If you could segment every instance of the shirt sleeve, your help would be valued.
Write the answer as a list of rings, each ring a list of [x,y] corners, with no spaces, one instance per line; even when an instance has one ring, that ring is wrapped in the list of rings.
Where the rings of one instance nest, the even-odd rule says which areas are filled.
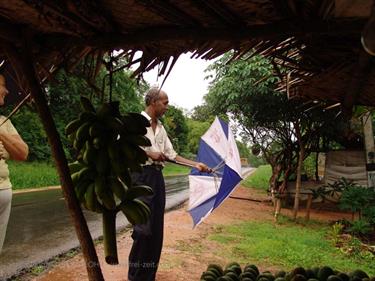
[[[172,144],[166,132],[164,126],[163,129],[165,136],[164,149],[164,153],[169,159],[174,160],[176,158],[177,154],[177,153],[174,149]]]
[[[7,133],[11,135],[18,135],[18,133],[16,129],[11,122],[9,118],[5,123],[0,126],[0,131],[6,132]],[[6,117],[2,116],[0,119],[0,124],[4,121]]]

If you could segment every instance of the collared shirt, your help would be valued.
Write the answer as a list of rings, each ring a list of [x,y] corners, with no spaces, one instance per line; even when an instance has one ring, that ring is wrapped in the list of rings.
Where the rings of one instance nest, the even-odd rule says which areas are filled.
[[[145,136],[151,141],[151,147],[142,147],[146,151],[157,152],[161,152],[165,154],[169,159],[173,160],[176,158],[177,154],[173,147],[173,146],[162,123],[158,120],[155,132],[153,130],[151,126],[147,128],[147,132]],[[164,166],[164,162],[153,161],[150,157],[145,165],[155,164],[159,164]],[[151,123],[151,117],[144,111],[142,111],[142,115],[146,117]]]
[[[5,160],[6,159],[0,159],[0,189],[7,189],[12,187],[9,177],[9,171],[8,166]],[[0,127],[0,131],[2,131],[8,134],[14,135],[18,135],[18,133],[14,126],[12,124],[10,120],[9,119]],[[0,116],[0,124],[7,118],[4,116]]]

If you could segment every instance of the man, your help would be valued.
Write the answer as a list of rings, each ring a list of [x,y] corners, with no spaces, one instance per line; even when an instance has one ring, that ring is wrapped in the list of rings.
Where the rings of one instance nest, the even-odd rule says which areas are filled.
[[[133,240],[133,245],[129,257],[129,266],[128,279],[131,281],[151,281],[155,279],[162,248],[163,238],[165,198],[165,187],[162,169],[166,160],[170,159],[185,164],[193,166],[203,172],[209,172],[210,170],[205,164],[196,162],[182,157],[175,152],[164,128],[159,119],[167,111],[169,102],[167,94],[158,88],[154,87],[146,92],[145,101],[146,107],[142,114],[149,120],[151,125],[147,130],[146,136],[151,140],[151,147],[146,147],[145,150],[149,158],[142,172],[134,177],[136,183],[150,186],[154,190],[154,195],[144,199],[151,209],[151,215],[147,224],[135,225],[132,236]]]

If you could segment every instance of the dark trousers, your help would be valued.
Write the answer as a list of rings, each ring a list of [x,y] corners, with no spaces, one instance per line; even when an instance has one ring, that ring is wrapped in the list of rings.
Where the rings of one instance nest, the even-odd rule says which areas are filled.
[[[132,281],[150,281],[155,280],[155,278],[162,249],[163,239],[164,216],[165,204],[165,185],[162,171],[151,166],[145,166],[143,172],[132,175],[136,184],[141,184],[150,186],[154,192],[153,196],[148,196],[141,199],[148,204],[151,210],[151,215],[148,223],[135,226],[132,233],[133,243],[129,256],[129,266],[128,279]]]

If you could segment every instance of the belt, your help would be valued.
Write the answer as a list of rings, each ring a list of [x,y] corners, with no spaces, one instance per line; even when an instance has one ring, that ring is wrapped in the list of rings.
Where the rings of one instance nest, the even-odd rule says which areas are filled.
[[[152,164],[143,166],[145,168],[150,168],[158,171],[162,171],[164,167],[162,165],[158,164]]]

